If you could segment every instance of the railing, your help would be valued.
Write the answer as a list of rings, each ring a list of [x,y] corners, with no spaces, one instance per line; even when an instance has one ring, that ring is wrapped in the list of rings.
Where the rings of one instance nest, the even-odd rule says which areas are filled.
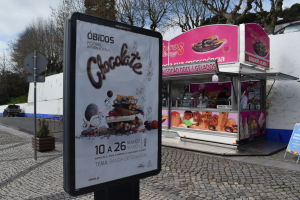
[[[45,121],[49,126],[49,134],[54,133],[64,132],[63,131],[63,117],[51,117],[49,118],[45,118],[41,119],[41,121]],[[41,125],[40,123],[40,127],[41,129]]]

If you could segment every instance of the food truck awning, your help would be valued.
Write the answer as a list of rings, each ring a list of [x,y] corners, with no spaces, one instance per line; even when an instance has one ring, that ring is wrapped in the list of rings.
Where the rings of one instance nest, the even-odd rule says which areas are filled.
[[[162,76],[163,80],[172,80],[189,79],[193,79],[206,78],[210,78],[214,75],[218,73],[216,72],[208,72],[206,73],[202,73],[186,74],[172,75],[166,76]],[[220,76],[224,76],[226,77],[229,75],[224,75],[226,74]]]
[[[272,80],[276,81],[285,80],[297,80],[300,78],[296,77],[282,73],[278,72],[273,72],[269,73],[265,72],[266,73],[240,73],[242,77],[253,80]],[[226,76],[224,75],[230,76],[234,75],[238,75],[239,73],[222,72],[218,72],[217,75]]]
[[[242,79],[249,80],[269,80],[274,81],[267,94],[266,98],[267,98],[271,91],[276,81],[286,81],[290,80],[299,81],[299,78],[293,76],[278,72],[264,73],[244,73],[242,72],[238,73],[222,72],[218,72],[217,75],[226,76],[226,75],[231,77],[240,74],[242,78]],[[234,95],[236,96],[235,93]]]
[[[241,75],[243,79],[245,79],[250,80],[248,79],[255,80],[268,80],[279,81],[286,80],[284,81],[293,80],[299,80],[299,78],[297,77],[278,72],[272,72],[270,73],[240,73]],[[173,75],[167,76],[163,76],[163,80],[170,80],[189,79],[209,78],[216,74],[217,75],[220,77],[228,77],[237,76],[239,73],[225,72],[218,72],[216,71],[214,72],[201,73],[187,74]]]

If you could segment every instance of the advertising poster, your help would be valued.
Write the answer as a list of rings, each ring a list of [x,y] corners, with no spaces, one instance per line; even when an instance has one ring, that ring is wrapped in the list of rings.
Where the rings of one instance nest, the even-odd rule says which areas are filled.
[[[162,63],[163,67],[168,66],[169,62],[169,49],[168,51],[169,45],[169,41],[163,40],[163,44],[162,51],[163,55],[162,56]]]
[[[243,112],[240,112],[240,140],[256,136],[267,133],[266,132],[266,111],[247,111]]]
[[[159,106],[159,86],[161,51],[161,43],[160,38],[133,32],[123,29],[77,20],[76,25],[75,95],[75,133],[75,185],[75,189],[83,188],[144,173],[158,169],[158,155],[159,127],[161,112]]]
[[[293,153],[299,156],[300,150],[300,123],[296,123],[296,125],[295,126],[289,142],[287,149],[288,152]]]
[[[250,127],[251,129],[250,125],[251,121],[250,115],[250,111],[245,111],[247,112],[240,112],[240,123],[239,121],[240,125],[240,140],[249,138],[250,136]]]
[[[258,131],[258,112],[256,111],[251,111],[250,126],[250,137],[257,136],[259,134]]]
[[[233,133],[237,133],[238,127],[237,121],[238,115],[237,113],[219,112],[191,111],[185,110],[187,111],[177,110],[172,110],[171,113],[171,125],[172,127],[176,127],[194,129],[211,131],[215,131]]]
[[[164,126],[168,126],[168,110],[162,110],[162,125]]]
[[[238,62],[238,26],[230,25],[211,25],[197,28],[184,33],[170,40],[169,47],[169,65],[175,65],[189,63],[206,61],[213,60],[217,60],[218,63]]]
[[[245,61],[262,66],[262,67],[269,68],[270,54],[270,41],[268,36],[265,32],[259,25],[255,24],[246,24],[245,27]]]
[[[262,110],[263,111],[257,111],[258,115],[256,116],[258,116],[257,125],[258,133],[259,135],[267,133],[266,132],[266,111]]]

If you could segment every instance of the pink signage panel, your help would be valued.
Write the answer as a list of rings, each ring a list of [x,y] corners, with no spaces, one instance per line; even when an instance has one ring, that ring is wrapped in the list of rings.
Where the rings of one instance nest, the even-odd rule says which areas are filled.
[[[258,58],[261,59],[268,61],[270,60],[270,40],[267,34],[266,33],[259,25],[255,24],[246,24],[245,27],[245,48],[246,56],[250,54],[246,54],[249,53]],[[269,64],[260,64],[258,61],[257,63],[253,63],[267,68],[269,68]],[[250,61],[246,59],[246,61],[248,61],[249,62]],[[255,62],[254,60],[252,63]]]
[[[266,130],[266,111],[261,110],[259,111],[252,111],[240,112],[240,140],[256,136],[260,135],[265,134]]]
[[[168,118],[169,118],[168,114],[168,110],[162,110],[162,125],[167,126],[168,124]]]
[[[169,41],[163,40],[163,44],[162,51],[163,55],[162,56],[162,63],[163,67],[166,66],[168,66],[168,57],[169,53],[168,51]]]
[[[190,65],[186,65],[173,67],[163,68],[162,72],[162,76],[173,75],[184,74],[193,73],[206,72],[213,71],[217,71],[216,62],[206,62],[206,63]]]
[[[238,62],[238,26],[230,25],[213,25],[209,26],[206,26],[191,30],[180,35],[171,40],[169,44],[169,65],[174,65],[188,63],[199,62],[211,60],[216,60],[220,63]]]

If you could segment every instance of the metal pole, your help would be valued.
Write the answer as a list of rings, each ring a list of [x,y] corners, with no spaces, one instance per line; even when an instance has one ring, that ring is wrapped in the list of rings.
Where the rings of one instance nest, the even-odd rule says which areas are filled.
[[[34,50],[34,159],[37,160],[37,156],[36,143],[36,75],[37,77],[36,69],[37,71],[36,60],[37,56],[36,55],[36,50]]]

